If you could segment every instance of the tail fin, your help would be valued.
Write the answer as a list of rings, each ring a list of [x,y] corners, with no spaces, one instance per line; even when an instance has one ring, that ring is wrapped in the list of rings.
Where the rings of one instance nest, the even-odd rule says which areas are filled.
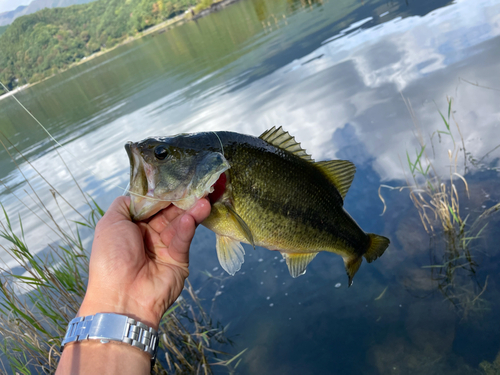
[[[364,255],[365,259],[370,263],[375,260],[382,255],[390,243],[389,239],[385,237],[370,233],[369,235],[370,243],[368,249]],[[348,277],[348,285],[350,288],[354,276],[358,270],[362,262],[362,257],[354,254],[350,257],[344,258],[344,262],[346,270]]]
[[[364,255],[365,259],[370,263],[375,260],[382,255],[389,245],[390,241],[388,238],[374,234],[370,233],[368,235],[370,239],[370,244],[367,251]]]

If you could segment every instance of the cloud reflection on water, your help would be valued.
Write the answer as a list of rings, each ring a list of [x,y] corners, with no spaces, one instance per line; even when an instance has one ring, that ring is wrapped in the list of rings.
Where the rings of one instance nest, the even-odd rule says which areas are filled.
[[[345,288],[345,272],[340,257],[322,253],[309,265],[307,277],[290,279],[285,263],[280,263],[269,250],[249,248],[241,272],[220,282],[227,286],[218,290],[215,316],[240,335],[236,343],[250,347],[240,368],[250,373],[319,373],[324,372],[349,373],[393,373],[394,364],[406,366],[416,360],[423,374],[431,359],[434,373],[451,373],[464,362],[458,345],[473,361],[496,354],[495,325],[482,320],[474,323],[487,328],[487,335],[457,328],[454,313],[443,304],[440,296],[431,300],[415,299],[403,288],[406,281],[420,291],[430,292],[435,286],[420,262],[427,257],[428,239],[408,198],[400,198],[383,219],[378,217],[382,207],[376,191],[381,179],[397,185],[404,176],[398,159],[417,146],[412,120],[400,92],[411,102],[426,140],[433,131],[444,128],[437,109],[446,110],[446,96],[452,96],[468,151],[480,157],[499,143],[499,92],[460,82],[458,77],[499,89],[500,1],[468,1],[460,1],[421,17],[395,18],[370,29],[371,21],[337,27],[351,32],[344,36],[330,35],[313,52],[296,59],[296,54],[275,52],[259,66],[246,69],[256,59],[250,47],[229,64],[201,77],[186,69],[179,80],[172,71],[149,71],[168,55],[168,49],[159,50],[167,35],[157,37],[154,48],[143,39],[144,55],[128,54],[134,63],[107,63],[84,71],[79,77],[66,80],[56,91],[69,99],[58,106],[71,108],[81,101],[82,121],[74,125],[62,110],[58,118],[64,139],[73,139],[65,146],[75,157],[62,153],[82,187],[105,208],[128,181],[128,160],[122,144],[149,136],[212,130],[230,130],[256,135],[275,125],[284,125],[317,160],[339,157],[355,161],[358,171],[346,201],[346,208],[365,230],[390,235],[392,244],[382,259],[370,265],[364,262],[352,289]],[[225,277],[217,261],[214,234],[201,227],[193,240],[190,281],[197,287],[208,282],[202,270]],[[41,153],[32,163],[78,208],[84,208],[84,201],[54,151]],[[44,244],[56,244],[56,238],[18,202],[1,196],[10,214],[20,214],[33,252],[51,251]],[[439,158],[434,162],[441,174],[448,173],[447,141],[435,149]],[[50,193],[36,177],[33,182],[43,200],[57,216],[58,210]],[[16,171],[4,178],[29,205],[20,176]],[[278,46],[277,37],[271,31],[264,38],[257,34],[249,43]],[[290,16],[287,21],[292,31],[302,20]],[[455,340],[455,332],[467,332],[468,338]],[[85,111],[91,101],[97,103],[95,112]],[[257,79],[251,72],[273,72]],[[320,8],[306,14],[316,20]],[[313,45],[306,36],[298,42]],[[189,56],[197,56],[198,48],[193,47]],[[430,351],[420,349],[431,342]],[[489,270],[498,273],[492,261]],[[69,220],[80,219],[69,212]],[[376,298],[387,289],[384,299]],[[84,235],[87,246],[92,239]],[[162,58],[153,61],[155,52]],[[81,95],[69,96],[78,89]],[[393,11],[382,20],[395,16]],[[31,177],[34,173],[22,165]],[[146,64],[147,68],[135,75]]]
[[[275,125],[283,125],[317,160],[337,157],[346,133],[357,139],[357,147],[364,147],[363,160],[370,160],[382,180],[402,180],[404,176],[398,159],[417,146],[411,119],[400,92],[411,102],[425,136],[444,127],[436,108],[446,109],[446,96],[454,96],[455,115],[465,137],[467,150],[480,157],[497,146],[500,116],[498,106],[499,92],[476,87],[458,81],[459,77],[488,86],[500,88],[500,77],[497,73],[500,50],[500,2],[486,1],[461,1],[422,17],[395,18],[374,28],[364,29],[362,24],[354,25],[361,28],[350,34],[328,41],[313,52],[287,64],[270,74],[236,90],[230,90],[239,84],[238,78],[221,82],[215,73],[129,113],[120,114],[117,118],[90,133],[77,138],[66,146],[78,158],[64,156],[86,191],[92,194],[99,191],[100,202],[108,202],[121,191],[113,186],[125,187],[128,177],[128,161],[122,146],[127,141],[140,139],[153,135],[165,135],[183,132],[218,130],[230,130],[256,135]],[[52,151],[33,161],[41,172],[55,182],[68,181],[69,176]],[[10,201],[6,208],[11,212],[20,212],[25,219],[25,229],[35,238],[46,237],[46,230],[30,218],[17,202]],[[83,202],[78,190],[64,186],[63,190],[69,201]],[[440,173],[447,173],[448,161],[446,157],[435,162]],[[116,105],[112,111],[118,112],[135,98],[135,94]],[[4,180],[12,184],[20,183],[18,173],[14,172]],[[43,198],[53,209],[57,210],[48,192],[42,192]],[[444,139],[443,151],[451,147]],[[201,83],[208,88],[200,91]]]
[[[455,116],[466,139],[466,149],[477,157],[483,155],[498,145],[496,136],[500,114],[495,105],[499,99],[499,92],[476,87],[458,81],[459,77],[488,86],[500,88],[500,78],[497,74],[499,51],[499,3],[494,1],[484,1],[480,6],[470,1],[461,1],[451,7],[440,9],[425,17],[411,17],[393,20],[373,29],[362,30],[355,34],[333,40],[298,61],[294,61],[265,78],[251,84],[243,90],[220,97],[185,120],[182,124],[191,130],[218,129],[231,129],[256,135],[273,125],[282,125],[300,141],[318,159],[334,158],[337,152],[330,141],[336,129],[351,124],[375,161],[374,165],[383,180],[405,179],[397,156],[405,158],[407,149],[411,152],[417,147],[412,120],[400,93],[411,102],[426,140],[435,130],[445,130],[437,109],[445,112],[447,108],[446,96],[454,97]],[[448,170],[447,150],[453,146],[450,140],[443,139],[443,157],[436,160],[439,174],[446,174]],[[482,142],[476,142],[478,130],[482,135]]]

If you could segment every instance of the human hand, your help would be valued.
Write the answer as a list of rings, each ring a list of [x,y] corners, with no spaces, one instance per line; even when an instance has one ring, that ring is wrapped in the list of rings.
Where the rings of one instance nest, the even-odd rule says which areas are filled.
[[[198,201],[196,205],[186,212],[172,205],[165,209],[148,222],[133,223],[129,213],[130,197],[118,197],[113,203],[96,227],[89,268],[89,280],[87,292],[78,314],[84,316],[103,312],[123,314],[142,322],[157,329],[161,318],[170,305],[177,299],[183,288],[184,282],[188,275],[189,249],[197,225],[203,221],[210,214],[210,203],[205,199]]]

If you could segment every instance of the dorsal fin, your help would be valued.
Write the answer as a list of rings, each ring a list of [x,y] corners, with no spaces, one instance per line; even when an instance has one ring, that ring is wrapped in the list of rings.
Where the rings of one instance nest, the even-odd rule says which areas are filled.
[[[259,138],[274,146],[291,153],[301,158],[309,161],[313,161],[312,157],[301,147],[300,143],[297,142],[293,136],[292,136],[281,127],[277,128],[273,126],[272,128],[266,131],[259,136]]]
[[[322,161],[315,163],[328,177],[338,190],[343,200],[346,194],[350,187],[353,180],[356,169],[355,165],[349,161],[343,160],[333,160],[329,161]]]

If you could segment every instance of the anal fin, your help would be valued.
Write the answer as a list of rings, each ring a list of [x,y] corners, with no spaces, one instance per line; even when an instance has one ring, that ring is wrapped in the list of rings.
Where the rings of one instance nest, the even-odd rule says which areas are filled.
[[[285,260],[289,270],[291,276],[295,278],[304,274],[305,274],[307,265],[311,262],[318,253],[294,253],[292,254],[283,252],[282,255]]]
[[[241,266],[244,261],[244,256],[245,252],[240,242],[231,238],[226,236],[216,235],[216,244],[217,254],[221,267],[232,276],[241,269]]]

